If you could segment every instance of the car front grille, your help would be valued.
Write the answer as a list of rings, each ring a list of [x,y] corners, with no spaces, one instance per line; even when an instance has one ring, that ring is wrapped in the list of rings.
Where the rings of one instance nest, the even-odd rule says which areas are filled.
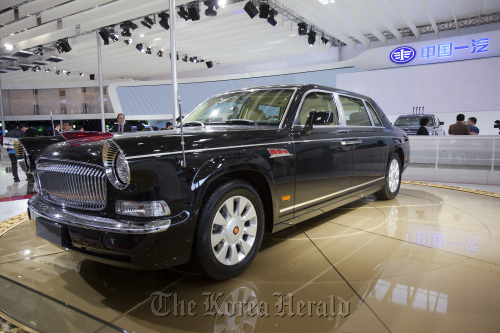
[[[36,169],[39,185],[40,193],[44,199],[56,204],[68,207],[96,211],[104,209],[106,205],[106,179],[105,172],[103,167],[87,163],[62,160],[48,160],[44,159],[37,162]]]

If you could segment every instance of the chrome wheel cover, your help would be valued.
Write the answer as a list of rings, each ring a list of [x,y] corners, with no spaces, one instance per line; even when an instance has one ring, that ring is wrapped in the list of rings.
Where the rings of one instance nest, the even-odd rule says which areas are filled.
[[[210,244],[214,255],[220,263],[230,266],[237,264],[246,258],[254,246],[258,229],[258,217],[253,203],[247,198],[243,196],[232,196],[225,201],[218,209],[211,225]]]
[[[388,178],[388,182],[389,188],[391,193],[394,193],[398,188],[400,180],[400,167],[398,161],[394,158],[391,162],[389,169]]]

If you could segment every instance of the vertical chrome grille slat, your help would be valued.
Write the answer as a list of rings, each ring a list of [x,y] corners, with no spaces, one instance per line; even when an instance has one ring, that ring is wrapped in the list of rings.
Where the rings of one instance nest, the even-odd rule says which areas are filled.
[[[104,209],[106,205],[106,180],[104,168],[101,166],[88,163],[62,160],[56,160],[40,159],[37,164],[36,169],[40,187],[40,193],[44,199],[59,205],[63,205],[66,207],[76,208],[95,211]]]

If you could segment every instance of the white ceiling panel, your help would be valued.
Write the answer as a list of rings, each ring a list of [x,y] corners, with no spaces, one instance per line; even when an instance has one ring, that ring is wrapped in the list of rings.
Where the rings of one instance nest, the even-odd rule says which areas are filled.
[[[426,39],[440,37],[431,32],[443,27],[440,23],[461,21],[461,27],[464,19],[482,17],[482,21],[500,16],[500,0],[276,0],[267,0],[271,7],[279,9],[275,28],[257,16],[251,19],[243,9],[248,0],[229,0],[229,5],[219,8],[215,17],[204,16],[206,6],[200,1],[200,21],[186,21],[177,15],[176,31],[177,49],[180,56],[197,57],[214,63],[214,67],[224,73],[223,66],[244,68],[248,65],[253,72],[266,61],[287,66],[286,59],[294,59],[294,65],[303,56],[303,67],[316,59],[338,61],[342,56],[337,47],[341,43],[346,55],[352,56],[361,50],[382,46],[392,38],[391,44],[402,43],[407,38],[418,40],[421,33],[426,33]],[[17,66],[45,60],[51,56],[64,57],[64,61],[43,66],[41,72],[21,71],[1,74],[2,85],[42,84],[46,82],[73,82],[88,82],[88,74],[97,74],[97,40],[102,41],[96,34],[96,29],[114,25],[120,41],[102,45],[103,75],[105,80],[118,78],[139,79],[146,77],[170,77],[170,33],[158,24],[159,17],[150,30],[139,23],[145,15],[158,13],[168,8],[168,0],[150,0],[146,1],[128,0],[0,0],[0,55],[10,55],[19,50],[34,49],[40,45],[45,45],[45,54],[0,64],[0,68],[7,66]],[[301,20],[313,25],[318,32],[314,46],[308,46],[308,36],[298,36],[297,25]],[[132,44],[125,44],[118,25],[130,19],[139,26],[132,32]],[[180,60],[177,64],[181,78],[184,72],[192,74],[197,70],[206,69],[206,63],[194,63]],[[54,42],[67,37],[73,50],[60,55],[54,47]],[[135,48],[138,43],[153,47],[153,54],[149,55],[140,52]],[[320,40],[322,32],[333,39],[325,45]],[[70,75],[55,75],[54,70],[70,70]],[[177,0],[176,6],[191,3],[186,0]],[[7,43],[14,45],[14,50],[10,51],[3,47]],[[455,26],[447,29],[454,29],[456,34],[461,34],[460,28]],[[155,56],[160,49],[164,50],[163,57]],[[258,8],[259,0],[252,0]],[[41,14],[38,20],[34,13]],[[51,70],[45,74],[45,67]],[[86,73],[82,78],[78,73]]]

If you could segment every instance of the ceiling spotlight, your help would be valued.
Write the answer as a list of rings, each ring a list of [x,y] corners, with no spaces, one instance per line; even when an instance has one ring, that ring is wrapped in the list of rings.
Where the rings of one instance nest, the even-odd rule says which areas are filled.
[[[139,52],[144,52],[144,48],[143,43],[140,43],[136,45],[137,50],[141,51]]]
[[[196,21],[200,19],[200,16],[198,8],[195,6],[192,6],[188,7],[188,12],[190,17],[192,21]]]
[[[182,60],[182,61],[187,62],[188,60],[188,55],[186,54],[184,54]]]
[[[5,44],[4,45],[5,49],[8,51],[12,51],[14,47],[13,44],[7,43]]]
[[[157,52],[157,56],[160,57],[164,56],[163,55],[163,50],[161,49]]]
[[[34,66],[32,69],[33,72],[37,72],[41,70],[40,66]]]
[[[205,11],[205,15],[213,17],[217,15],[216,9],[220,8],[219,7],[219,4],[217,0],[207,0],[203,3],[208,7]]]
[[[60,70],[56,70],[55,73],[56,75],[60,75],[61,71]]]
[[[189,13],[187,11],[185,7],[186,6],[180,6],[179,9],[178,13],[180,17],[186,20],[186,21],[190,19]]]
[[[48,69],[46,66],[45,71],[47,73],[51,71],[49,67]]]
[[[72,50],[72,49],[68,42],[67,37],[66,39],[62,39],[58,40],[55,44],[55,47],[58,51],[60,53],[68,52]]]
[[[308,42],[310,46],[313,46],[315,44],[316,38],[316,32],[311,29],[310,30],[308,34],[307,33],[308,37]]]
[[[180,54],[176,53],[176,60],[179,60],[179,55]],[[169,53],[169,57],[171,60],[172,56],[171,53]]]
[[[303,22],[300,22],[298,25],[298,32],[299,36],[302,36],[307,34],[307,24]]]
[[[150,15],[148,15],[144,17],[143,21],[141,21],[141,24],[148,28],[149,29],[151,29],[152,26],[155,22],[148,16]]]
[[[67,74],[67,70],[63,69],[62,72],[63,74]]]
[[[169,21],[169,14],[167,12],[163,12],[157,15],[160,17],[160,21],[159,22],[160,26],[164,28],[166,30],[170,29],[169,28],[168,19]]]
[[[244,7],[244,9],[250,17],[251,18],[253,19],[259,12],[259,11],[251,1],[248,1]]]
[[[207,60],[206,65],[208,68],[212,68],[213,66],[213,62],[212,61],[208,61]]]
[[[199,62],[197,57],[195,56],[196,57],[191,57],[189,58],[190,62],[197,63]]]
[[[323,36],[322,35],[321,40],[323,44],[326,44],[330,41],[328,39]]]
[[[66,71],[66,75],[68,76],[72,73],[70,71]]]
[[[85,76],[85,73],[82,72],[78,74],[82,77]]]
[[[129,39],[124,40],[125,44],[129,45],[130,44],[132,43],[132,39],[131,38]]]
[[[110,28],[110,36],[113,41],[113,42],[117,42],[119,39],[117,32],[116,34],[114,28]]]
[[[267,22],[273,26],[276,26],[277,25],[277,21],[275,19],[275,15],[274,11],[271,11],[271,12],[268,17],[267,20]]]
[[[259,17],[262,18],[267,18],[270,13],[270,8],[269,4],[263,3],[261,3],[259,9]]]
[[[145,53],[148,54],[152,54],[152,47],[151,46],[147,48]]]
[[[131,37],[132,35],[130,31],[130,28],[126,27],[123,27],[122,30],[121,35],[124,37]]]
[[[44,45],[43,47],[42,45],[38,47],[35,52],[36,55],[43,56],[44,52]]]
[[[109,45],[110,32],[109,31],[107,28],[100,28],[99,30],[99,34],[101,37],[104,43],[104,45]]]
[[[27,65],[20,65],[20,66],[23,71],[27,71],[31,69],[31,66]]]
[[[149,15],[147,15],[144,17],[144,21],[148,23],[148,24],[152,26],[152,24],[153,26],[155,22],[151,17],[150,19]],[[153,17],[154,19],[154,14]]]

